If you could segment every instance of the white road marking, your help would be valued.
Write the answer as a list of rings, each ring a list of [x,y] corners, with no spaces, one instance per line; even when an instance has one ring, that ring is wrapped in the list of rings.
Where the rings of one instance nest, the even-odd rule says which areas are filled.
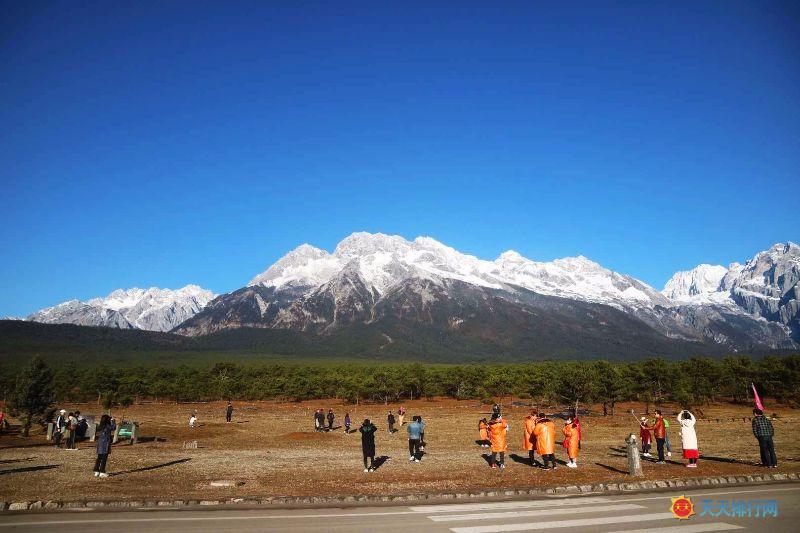
[[[451,528],[452,533],[500,533],[514,531],[544,530],[557,528],[580,527],[597,526],[597,525],[674,519],[671,512],[665,513],[652,513],[648,514],[608,517],[601,517],[582,519],[542,522],[521,523],[515,524],[485,526],[463,527]]]
[[[408,507],[413,511],[421,513],[475,511],[502,509],[549,507],[569,505],[578,505],[610,502],[609,498],[601,497],[589,497],[585,498],[578,498],[571,500],[561,499],[563,500],[529,500],[501,502],[470,503],[456,504],[428,505],[412,506]]]
[[[744,527],[732,524],[718,522],[712,523],[696,524],[658,528],[652,528],[618,531],[612,533],[648,533],[652,532],[661,533],[698,533],[712,531],[723,531],[739,529],[744,529]]]
[[[504,519],[526,517],[544,517],[554,515],[558,515],[584,513],[598,513],[616,511],[627,511],[645,508],[641,505],[631,504],[622,504],[620,505],[598,505],[582,507],[562,507],[554,509],[543,509],[528,511],[515,511],[492,513],[479,513],[456,515],[437,515],[427,516],[431,520],[437,522],[479,520],[489,520]]]

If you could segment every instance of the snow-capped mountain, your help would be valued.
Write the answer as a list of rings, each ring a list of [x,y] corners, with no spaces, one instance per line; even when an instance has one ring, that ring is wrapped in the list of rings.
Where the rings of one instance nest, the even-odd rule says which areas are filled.
[[[337,245],[332,253],[306,244],[291,251],[241,289],[215,299],[202,311],[174,330],[184,335],[199,335],[227,329],[246,327],[296,330],[321,335],[336,335],[348,330],[350,338],[372,336],[381,347],[386,339],[410,338],[426,329],[443,334],[469,335],[482,341],[535,344],[549,334],[579,335],[600,346],[612,339],[620,343],[643,343],[663,351],[670,342],[711,343],[737,349],[754,347],[783,348],[796,346],[784,325],[754,316],[719,289],[740,282],[725,278],[742,266],[733,264],[730,269],[707,265],[673,276],[663,293],[634,278],[610,270],[582,256],[538,263],[510,250],[490,261],[460,252],[426,236],[407,241],[403,237],[360,232],[352,234]],[[541,328],[544,323],[552,325],[545,333]]]
[[[105,297],[96,298],[86,301],[71,300],[36,312],[28,316],[26,320],[45,323],[69,323],[78,325],[115,327],[125,329],[140,329],[156,331],[168,331],[193,316],[205,307],[215,296],[212,292],[195,285],[188,285],[180,289],[174,290],[153,287],[148,289],[137,288],[116,290]]]
[[[382,294],[390,287],[409,277],[430,277],[457,280],[474,285],[501,290],[510,285],[522,287],[538,293],[612,305],[621,309],[626,308],[669,304],[668,299],[646,284],[631,277],[613,272],[582,256],[560,259],[550,262],[535,262],[512,250],[505,252],[493,261],[483,260],[457,251],[429,237],[419,237],[410,242],[402,237],[360,232],[352,234],[339,243],[333,253],[304,244],[292,251],[250,282],[250,286],[259,285],[279,289],[288,286],[310,292],[330,280],[349,264],[370,288]]]
[[[677,301],[704,306],[717,305],[785,326],[796,340],[800,339],[800,246],[792,242],[774,244],[770,249],[760,252],[744,264],[733,263],[727,268],[703,264],[689,271],[676,273],[667,283],[662,293]]]
[[[676,272],[666,284],[662,292],[666,297],[673,300],[690,302],[697,301],[713,293],[718,293],[722,281],[729,269],[719,265],[702,264],[690,270]]]

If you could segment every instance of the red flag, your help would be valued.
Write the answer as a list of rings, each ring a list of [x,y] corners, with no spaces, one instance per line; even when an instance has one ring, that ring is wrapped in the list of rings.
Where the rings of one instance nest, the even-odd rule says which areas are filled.
[[[763,411],[764,409],[763,405],[758,394],[754,384],[752,382],[751,384],[754,395],[755,404],[757,408]]]

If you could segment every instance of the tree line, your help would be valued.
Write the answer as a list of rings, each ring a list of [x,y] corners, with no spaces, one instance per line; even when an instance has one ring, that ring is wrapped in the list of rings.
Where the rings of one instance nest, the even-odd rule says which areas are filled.
[[[222,400],[262,400],[273,399],[291,401],[331,398],[347,401],[396,402],[410,399],[441,397],[490,401],[497,399],[530,401],[537,404],[599,403],[606,414],[613,414],[616,403],[634,400],[652,405],[668,401],[690,406],[725,399],[737,402],[751,402],[753,382],[762,396],[770,396],[783,403],[800,404],[800,356],[766,357],[756,360],[741,355],[718,359],[698,357],[677,361],[654,358],[639,362],[582,361],[578,362],[543,361],[520,364],[488,365],[363,364],[355,363],[327,364],[298,364],[280,363],[246,364],[223,362],[201,366],[147,367],[82,366],[75,363],[51,366],[37,358],[19,373],[0,367],[0,386],[9,405],[22,405],[25,401],[59,403],[98,401],[105,405],[128,404],[144,400],[178,402]]]

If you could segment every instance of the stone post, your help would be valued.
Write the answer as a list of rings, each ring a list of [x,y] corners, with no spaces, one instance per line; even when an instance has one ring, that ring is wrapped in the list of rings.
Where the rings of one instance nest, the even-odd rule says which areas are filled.
[[[140,435],[139,426],[138,422],[134,422],[131,434],[131,444],[136,444]]]
[[[53,439],[54,427],[54,423],[51,422],[47,424],[47,433],[46,440],[48,441],[52,441]]]
[[[117,425],[115,430],[113,436],[112,444],[116,444],[119,440],[119,433],[122,425],[121,423],[117,424]]]
[[[90,442],[95,442],[96,437],[97,423],[93,421],[90,422],[89,423],[87,419],[88,425],[86,435],[86,436]]]
[[[643,473],[641,465],[640,453],[638,448],[636,436],[632,434],[625,440],[627,452],[628,465],[629,475],[634,476],[643,476]]]

